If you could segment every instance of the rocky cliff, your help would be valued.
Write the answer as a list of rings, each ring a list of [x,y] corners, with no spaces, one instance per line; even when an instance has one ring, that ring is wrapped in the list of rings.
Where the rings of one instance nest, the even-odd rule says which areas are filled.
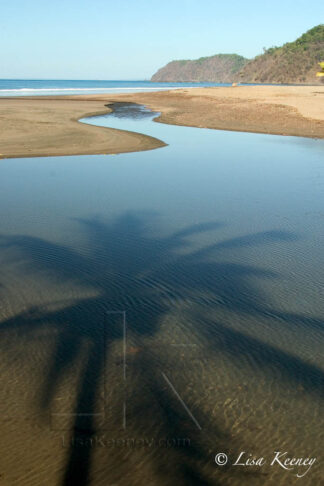
[[[280,47],[275,46],[264,50],[264,53],[250,60],[236,54],[220,54],[195,60],[184,60],[172,61],[160,69],[152,76],[151,81],[160,82],[209,82],[230,83],[234,82],[284,84],[314,84],[324,82],[324,77],[320,78],[316,77],[316,72],[320,69],[318,63],[324,60],[324,23],[308,31],[295,41],[287,43]]]
[[[205,57],[195,60],[184,60],[172,61],[160,69],[152,76],[151,81],[160,82],[186,82],[184,81],[197,82],[204,81],[208,82],[231,83],[238,72],[240,72],[248,60],[243,57],[236,54],[220,54],[209,57]]]

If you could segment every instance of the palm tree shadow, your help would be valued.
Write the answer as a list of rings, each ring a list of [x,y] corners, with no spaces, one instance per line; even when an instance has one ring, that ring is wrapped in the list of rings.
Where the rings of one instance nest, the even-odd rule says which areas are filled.
[[[97,432],[98,397],[108,361],[112,357],[115,344],[123,341],[123,326],[107,325],[107,312],[127,311],[127,333],[136,345],[125,350],[135,374],[149,391],[147,396],[132,396],[132,407],[136,425],[132,436],[145,428],[154,427],[155,419],[147,416],[152,396],[156,404],[152,409],[158,414],[162,430],[168,437],[181,437],[194,436],[194,446],[173,453],[173,459],[161,469],[160,457],[154,459],[158,473],[167,477],[172,470],[180,484],[212,484],[199,467],[207,452],[200,443],[199,435],[181,416],[183,412],[171,389],[164,384],[159,369],[163,362],[162,356],[152,357],[140,343],[158,337],[162,322],[179,302],[190,301],[195,306],[205,302],[214,307],[260,317],[271,315],[285,320],[288,325],[295,326],[306,318],[296,315],[283,313],[262,305],[261,292],[252,282],[252,278],[274,279],[279,277],[274,273],[247,265],[232,263],[225,259],[226,251],[236,248],[270,244],[277,241],[289,242],[295,239],[294,235],[281,231],[263,232],[216,242],[202,248],[192,249],[188,238],[218,229],[222,224],[214,222],[191,226],[165,237],[152,236],[151,228],[153,215],[126,213],[108,224],[97,218],[77,220],[85,234],[90,250],[85,253],[30,236],[1,237],[0,244],[2,248],[14,248],[22,256],[28,271],[44,273],[55,282],[65,282],[95,291],[93,296],[80,298],[59,310],[33,309],[2,322],[0,328],[2,332],[16,330],[32,339],[35,331],[46,322],[55,332],[55,344],[45,375],[39,402],[42,411],[50,410],[61,382],[75,365],[81,361],[80,373],[74,394],[74,418],[70,430],[71,436],[78,434],[91,441]],[[283,378],[303,384],[309,392],[320,394],[324,376],[319,369],[254,338],[248,337],[217,322],[217,335],[213,335],[211,324],[200,330],[202,341],[216,357],[219,350],[224,348],[237,359],[242,354],[249,354],[256,363],[266,367],[274,360]],[[61,486],[87,486],[91,481],[92,448],[87,447],[72,447],[69,451]],[[212,436],[217,437],[223,451],[239,448],[223,431],[221,425],[215,425]],[[208,417],[193,404],[189,405],[202,424],[208,424]],[[309,319],[308,326],[321,326],[320,320]],[[179,466],[173,469],[175,460]]]

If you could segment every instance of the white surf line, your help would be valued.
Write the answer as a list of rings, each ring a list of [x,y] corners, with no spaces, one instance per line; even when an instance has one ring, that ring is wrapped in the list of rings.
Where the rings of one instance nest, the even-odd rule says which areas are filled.
[[[123,87],[91,88],[32,88],[10,89],[0,89],[0,92],[41,92],[74,91],[95,91],[128,90],[170,90],[188,88],[198,88],[195,86],[176,86],[178,87],[172,86],[174,87]]]

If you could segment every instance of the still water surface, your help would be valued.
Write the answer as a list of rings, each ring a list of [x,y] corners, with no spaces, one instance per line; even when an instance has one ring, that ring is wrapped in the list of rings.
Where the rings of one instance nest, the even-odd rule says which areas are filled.
[[[1,362],[0,369],[1,472],[5,484],[36,485],[234,485],[296,485],[296,474],[305,474],[307,466],[285,470],[278,464],[270,466],[275,451],[287,452],[290,457],[317,457],[316,462],[301,480],[303,485],[321,484],[320,456],[323,445],[323,331],[324,309],[324,142],[300,138],[229,132],[172,126],[151,122],[155,115],[143,108],[120,104],[112,114],[85,120],[89,123],[141,132],[161,139],[169,145],[153,151],[117,155],[1,160],[0,167]],[[241,452],[266,459],[262,467],[231,466]],[[217,453],[228,454],[228,466],[216,466],[214,458]]]

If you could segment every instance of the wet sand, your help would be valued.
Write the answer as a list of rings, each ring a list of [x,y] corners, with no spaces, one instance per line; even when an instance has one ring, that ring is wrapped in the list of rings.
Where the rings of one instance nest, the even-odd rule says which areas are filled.
[[[164,123],[205,128],[319,138],[324,138],[324,86],[244,86],[232,88],[194,88],[148,93],[123,94],[113,95],[108,94],[72,96],[8,98],[0,99],[0,131],[1,135],[0,150],[0,158],[116,153],[147,150],[164,146],[163,142],[145,135],[78,123],[79,119],[89,115],[109,112],[108,104],[115,102],[131,102],[144,104],[155,111],[162,112],[156,121]]]
[[[215,129],[241,131],[318,138],[324,138],[324,87],[310,86],[295,87],[289,86],[242,86],[226,88],[220,87],[208,88],[183,89],[171,92],[144,93],[133,95],[128,95],[127,99],[140,103],[144,103],[151,108],[162,113],[155,121],[173,124]]]
[[[69,155],[106,154],[121,153],[148,150],[164,146],[164,143],[152,137],[136,133],[94,126],[78,122],[80,118],[94,114],[102,114],[110,111],[105,101],[79,100],[75,101],[70,98],[60,99],[56,98],[46,99],[38,97],[31,99],[0,99],[0,158],[33,157]]]
[[[323,205],[322,142],[176,127],[150,122],[150,117],[117,118],[118,113],[104,121],[113,126],[150,133],[169,142],[169,148],[110,157],[66,157],[7,160],[0,163],[1,274],[0,341],[0,486],[143,486],[206,485],[239,486],[312,486],[322,484],[321,457],[324,430],[323,399],[323,249]],[[287,451],[290,457],[316,457],[316,462],[303,479],[296,479],[297,471],[269,465],[275,451]],[[266,457],[265,467],[231,467],[241,451]],[[229,454],[229,467],[216,467],[215,454],[225,451]],[[190,417],[173,390],[176,390],[202,429]],[[126,308],[125,329],[123,325],[123,313],[109,314]]]

